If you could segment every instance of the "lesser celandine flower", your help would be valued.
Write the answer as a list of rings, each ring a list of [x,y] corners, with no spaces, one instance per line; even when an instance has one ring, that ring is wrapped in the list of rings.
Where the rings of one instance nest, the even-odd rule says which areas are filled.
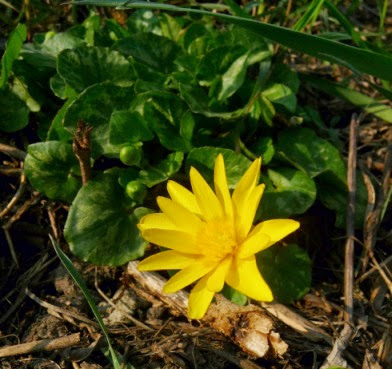
[[[223,158],[221,154],[216,159],[214,173],[214,192],[196,169],[191,168],[190,177],[193,193],[176,182],[169,181],[167,187],[171,199],[159,196],[157,201],[162,213],[149,214],[142,218],[138,226],[145,240],[169,249],[149,257],[139,263],[138,269],[142,271],[181,269],[164,286],[163,293],[173,293],[199,280],[190,293],[188,310],[189,318],[198,319],[203,317],[216,292],[221,291],[225,283],[253,299],[261,301],[271,301],[273,297],[272,292],[260,273],[256,261],[255,254],[269,247],[298,228],[300,223],[289,219],[279,219],[264,221],[252,228],[255,214],[265,186],[264,184],[258,184],[260,172],[261,159],[256,159],[243,176],[230,197]]]

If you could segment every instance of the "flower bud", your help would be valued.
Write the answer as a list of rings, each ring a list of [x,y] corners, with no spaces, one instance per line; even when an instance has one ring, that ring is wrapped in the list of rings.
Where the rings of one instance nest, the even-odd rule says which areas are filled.
[[[146,186],[139,181],[138,180],[134,180],[129,182],[126,187],[126,192],[129,197],[134,201],[137,203],[142,203],[144,199],[147,194],[147,191]]]
[[[129,166],[138,165],[139,165],[142,157],[142,151],[141,147],[136,145],[131,145],[133,146],[126,146],[121,149],[120,154],[120,159],[122,163]]]

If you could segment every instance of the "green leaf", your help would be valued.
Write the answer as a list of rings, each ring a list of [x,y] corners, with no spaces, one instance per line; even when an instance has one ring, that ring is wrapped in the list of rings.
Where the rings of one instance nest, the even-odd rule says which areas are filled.
[[[73,102],[75,98],[70,98],[65,101],[63,105],[57,112],[49,128],[47,136],[47,140],[56,140],[64,142],[68,142],[72,140],[72,135],[68,131],[64,129],[63,124],[63,120],[66,112],[68,108]]]
[[[18,98],[24,102],[31,112],[36,112],[40,111],[41,107],[39,103],[32,97],[29,91],[28,85],[23,80],[18,78],[19,77],[14,76],[11,86],[10,86],[12,91]]]
[[[250,148],[251,151],[257,156],[261,157],[262,159],[262,164],[264,165],[269,163],[272,159],[275,153],[275,149],[274,147],[272,138],[264,136],[257,139],[257,140]]]
[[[109,81],[118,86],[130,86],[134,83],[135,77],[131,66],[128,60],[117,51],[112,51],[107,48],[97,47],[87,47],[83,46],[73,49],[68,49],[63,51],[58,55],[57,62],[57,69],[58,73],[70,87],[79,92],[92,85],[98,83]]]
[[[304,296],[308,291],[311,285],[311,261],[306,251],[294,244],[284,246],[273,246],[268,249],[261,252],[257,255],[257,262],[261,273],[272,290],[275,300],[282,303],[288,304]]]
[[[306,174],[300,171],[290,168],[274,168],[274,170],[268,169],[266,176],[262,175],[262,181],[266,186],[257,214],[257,218],[268,219],[289,217],[295,214],[303,214],[313,204],[316,198],[316,187],[314,181]]]
[[[345,179],[345,170],[344,163],[337,148],[325,140],[319,137],[311,130],[307,128],[291,128],[283,131],[279,134],[277,149],[284,157],[288,161],[297,168],[303,171],[313,178],[323,172],[329,170],[336,174],[340,178]]]
[[[35,189],[43,193],[50,199],[61,200],[71,202],[81,186],[81,182],[76,175],[79,169],[77,160],[73,153],[71,144],[55,141],[47,141],[29,145],[28,150],[28,154],[25,160],[25,174]]]
[[[18,24],[16,28],[12,31],[8,39],[5,50],[2,56],[1,63],[0,85],[0,89],[3,89],[5,86],[11,73],[14,60],[18,57],[23,44],[26,39],[27,35],[27,27],[23,24]]]
[[[283,84],[277,83],[262,91],[262,95],[274,104],[279,105],[285,108],[288,112],[293,113],[295,112],[297,104],[297,100],[296,96],[289,87]]]
[[[142,169],[139,173],[139,178],[140,182],[144,184],[148,187],[152,187],[159,183],[165,181],[177,173],[181,166],[183,161],[184,154],[181,152],[176,152],[169,154],[166,158],[155,165],[150,165]]]
[[[99,265],[108,265],[117,266],[142,256],[147,242],[143,240],[137,227],[138,220],[146,212],[143,208],[135,210],[133,214],[129,206],[129,201],[126,196],[123,188],[119,185],[117,175],[103,174],[91,180],[80,189],[71,206],[64,230],[64,234],[72,252],[80,259]]]
[[[87,287],[84,281],[77,270],[73,265],[71,260],[68,257],[61,249],[55,240],[49,235],[50,239],[55,250],[62,263],[77,285],[81,290],[89,305],[102,330],[107,341],[112,360],[113,368],[116,369],[121,369],[121,367],[119,359],[111,344],[108,332],[99,312],[98,308],[89,292]]]
[[[216,117],[229,120],[239,118],[245,109],[239,109],[235,111],[231,112],[224,112],[214,111],[209,107],[209,103],[210,99],[201,87],[188,85],[180,83],[179,88],[181,96],[186,102],[193,113],[201,114],[207,117]]]
[[[174,62],[179,51],[178,46],[172,41],[167,38],[156,35],[152,33],[138,33],[123,39],[116,43],[113,48],[126,56],[132,56],[137,61],[163,73],[170,73],[174,67]]]
[[[233,62],[228,69],[222,76],[222,85],[218,95],[218,100],[222,101],[228,98],[234,94],[239,88],[243,83],[245,79],[247,67],[247,61],[249,56],[249,52],[243,55],[242,55]]]
[[[119,154],[120,147],[111,145],[109,137],[110,133],[110,128],[108,123],[112,114],[116,110],[127,110],[134,95],[132,88],[119,87],[107,82],[103,82],[89,87],[78,96],[68,108],[65,113],[63,125],[65,129],[72,134],[75,132],[79,120],[83,120],[92,127],[91,137],[92,147],[92,156],[97,157],[103,154],[111,157]]]
[[[55,75],[50,78],[50,87],[54,94],[61,99],[66,99],[72,97],[76,97],[77,95],[76,91],[66,83],[64,79],[57,73]]]
[[[293,70],[288,66],[284,64],[275,62],[273,66],[270,79],[276,83],[284,84],[286,86],[290,88],[293,93],[297,94],[299,89],[300,84],[300,80],[298,76],[298,73]]]
[[[392,108],[384,104],[373,98],[351,89],[341,84],[334,83],[318,77],[312,76],[301,75],[301,79],[311,86],[326,93],[340,98],[349,102],[355,106],[361,107],[367,112],[374,115],[379,118],[384,120],[389,123],[392,123]]]
[[[221,293],[229,300],[234,303],[238,305],[243,306],[248,302],[248,297],[235,289],[226,284],[225,284],[223,289]]]
[[[255,33],[257,37],[263,37],[279,43],[296,51],[302,52],[318,58],[340,64],[356,71],[372,75],[388,81],[392,80],[392,57],[371,51],[358,48],[310,34],[303,33],[275,25],[261,22],[251,19],[242,18],[225,14],[214,13],[197,9],[179,7],[168,4],[155,3],[149,2],[129,2],[124,4],[123,0],[106,0],[102,1],[92,0],[74,0],[73,4],[77,5],[90,4],[104,6],[118,6],[126,8],[141,8],[158,9],[168,11],[187,12],[211,16],[245,28]]]
[[[146,141],[151,140],[154,136],[149,127],[147,123],[143,118],[138,112],[124,111],[114,111],[110,118],[110,142],[114,145],[128,144],[135,143],[141,141]]]
[[[213,184],[213,175],[215,160],[218,154],[222,154],[224,159],[228,184],[230,188],[234,188],[251,164],[251,162],[244,156],[229,149],[210,147],[199,147],[201,148],[196,148],[190,151],[186,160],[186,172],[189,172],[191,166],[195,167],[201,174],[206,181]]]
[[[25,103],[10,90],[7,88],[0,91],[0,131],[9,132],[14,132],[19,130],[23,128],[28,124],[28,120],[29,110]]]
[[[73,27],[67,31],[55,34],[52,30],[45,34],[45,41],[41,44],[25,44],[20,55],[30,64],[40,69],[43,68],[56,68],[56,58],[60,52],[66,49],[72,49],[85,44],[81,38],[76,36]]]
[[[132,103],[131,109],[137,111],[143,116],[144,120],[148,122],[150,127],[156,134],[161,144],[166,148],[172,151],[180,151],[187,152],[192,148],[191,139],[193,133],[194,123],[193,117],[189,112],[187,105],[176,95],[161,91],[163,92],[151,92],[138,95]]]

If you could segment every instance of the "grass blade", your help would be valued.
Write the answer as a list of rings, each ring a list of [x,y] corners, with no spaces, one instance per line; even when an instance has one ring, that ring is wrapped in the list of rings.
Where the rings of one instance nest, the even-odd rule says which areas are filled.
[[[299,20],[294,24],[293,29],[297,31],[301,31],[309,24],[313,24],[317,18],[320,12],[324,2],[324,0],[313,0],[311,4],[310,4],[305,12]]]
[[[375,99],[353,90],[343,85],[331,82],[324,79],[313,76],[302,74],[301,79],[313,87],[333,96],[341,98],[356,106],[363,108],[366,112],[370,113],[387,122],[392,124],[392,108],[386,105],[381,103]]]
[[[49,235],[50,239],[55,250],[62,263],[81,290],[87,301],[104,334],[105,338],[106,338],[111,356],[113,367],[116,369],[121,369],[121,367],[119,359],[111,344],[107,329],[102,319],[95,303],[90,294],[84,281],[81,277],[79,273],[73,265],[71,261],[65,253],[61,249],[55,240]]]

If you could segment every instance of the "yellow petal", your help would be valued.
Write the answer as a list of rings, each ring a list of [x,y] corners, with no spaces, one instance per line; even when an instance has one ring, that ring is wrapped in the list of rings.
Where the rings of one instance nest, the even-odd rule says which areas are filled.
[[[236,233],[238,242],[242,242],[246,237],[251,229],[256,212],[261,198],[265,188],[265,184],[261,184],[256,187],[248,194],[247,198],[244,198],[240,204],[235,204],[234,208],[235,210],[235,221]]]
[[[232,257],[231,255],[227,257],[214,269],[216,270],[212,271],[211,276],[208,278],[207,285],[208,290],[215,292],[220,292],[223,288],[226,275],[231,265],[232,261]]]
[[[185,268],[196,261],[199,257],[196,255],[180,253],[176,251],[170,250],[168,251],[164,251],[151,256],[145,259],[138,264],[137,269],[140,271],[169,270],[181,269]]]
[[[190,176],[192,188],[203,217],[206,221],[211,220],[222,218],[223,214],[221,206],[218,199],[210,187],[200,174],[196,169],[192,167],[190,171]]]
[[[160,208],[163,212],[170,220],[174,224],[180,229],[190,233],[198,233],[203,226],[203,223],[198,216],[188,210],[181,205],[171,200],[164,197],[158,197],[157,201]]]
[[[173,293],[191,284],[211,271],[216,265],[216,263],[212,263],[204,258],[203,260],[199,260],[193,263],[187,267],[183,269],[170,278],[163,288],[163,293]]]
[[[232,263],[225,280],[230,286],[241,292],[251,298],[261,301],[273,301],[273,296],[271,290],[261,275],[256,263],[255,255],[245,259],[236,259],[236,261]]]
[[[243,259],[255,254],[265,249],[271,245],[270,238],[265,234],[261,232],[256,232],[252,231],[238,249],[237,253],[237,257]]]
[[[219,154],[215,161],[214,176],[214,182],[215,192],[225,213],[229,218],[233,218],[233,210],[232,203],[228,186],[225,168],[224,161],[222,154]]]
[[[241,179],[237,185],[233,193],[232,199],[234,204],[239,204],[248,197],[253,190],[257,184],[259,179],[260,173],[261,162],[261,158],[257,158],[251,165]]]
[[[158,229],[147,229],[142,231],[142,237],[146,240],[155,244],[161,246],[181,252],[185,253],[194,254],[198,254],[200,253],[195,241],[195,237],[191,234],[184,232],[176,230]]]
[[[237,255],[241,258],[244,258],[253,254],[255,254],[269,247],[282,239],[299,228],[300,224],[299,222],[289,219],[274,219],[259,223],[252,231],[244,242],[241,246]],[[265,242],[265,237],[267,237],[269,241]]]
[[[193,193],[181,185],[173,181],[169,180],[167,185],[167,189],[172,200],[181,205],[185,208],[194,213],[200,215],[201,213],[195,197]]]
[[[138,228],[142,231],[153,228],[164,229],[171,229],[173,230],[178,229],[170,220],[165,214],[159,213],[153,213],[155,214],[150,214],[143,216],[138,225]]]
[[[209,275],[204,276],[195,286],[192,290],[189,296],[188,309],[188,315],[190,319],[201,319],[205,314],[213,298],[215,293],[207,289],[207,282]]]

